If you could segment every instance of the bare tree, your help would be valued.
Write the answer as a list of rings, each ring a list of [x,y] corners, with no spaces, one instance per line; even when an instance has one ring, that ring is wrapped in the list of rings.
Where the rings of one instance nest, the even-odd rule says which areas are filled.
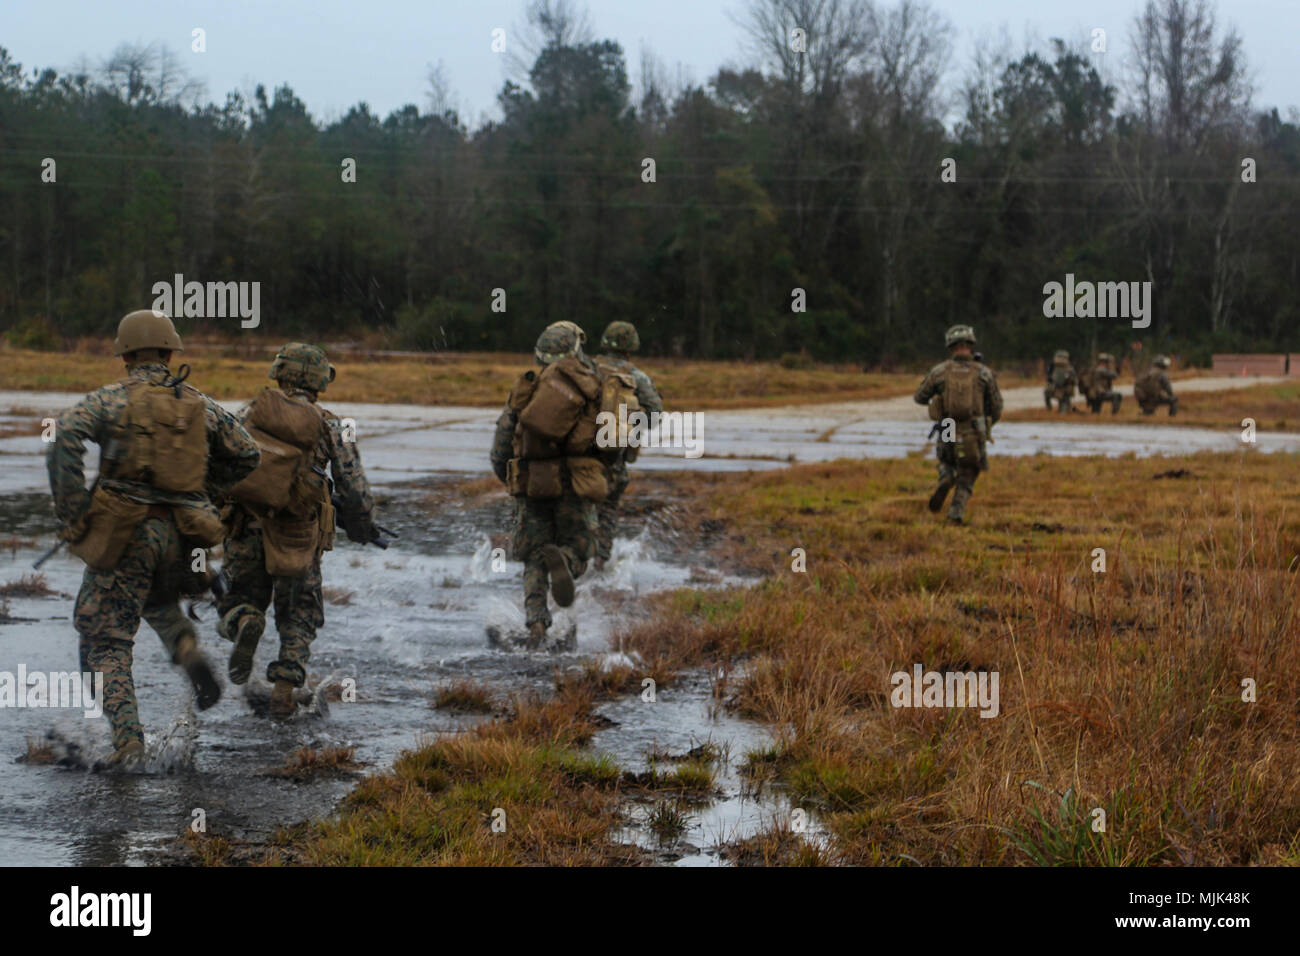
[[[126,102],[133,104],[138,102],[168,104],[196,101],[203,93],[203,84],[190,76],[180,65],[178,59],[168,48],[156,43],[141,46],[137,44],[120,44],[101,67],[104,84]]]
[[[1161,135],[1168,151],[1188,149],[1199,153],[1210,134],[1236,132],[1243,127],[1252,92],[1239,35],[1231,28],[1218,37],[1215,16],[1210,0],[1149,0],[1133,24],[1130,91],[1135,111],[1149,133]]]
[[[550,47],[569,47],[593,42],[594,34],[586,8],[572,0],[529,0],[525,9],[525,26],[512,28],[513,42],[507,42],[506,57],[507,72],[511,79],[522,84],[527,83],[533,65],[542,51]]]
[[[836,96],[849,72],[859,65],[869,46],[869,28],[873,14],[870,0],[753,0],[744,15],[735,19],[747,35],[751,53],[767,68],[782,79],[791,91],[810,95],[817,99]]]

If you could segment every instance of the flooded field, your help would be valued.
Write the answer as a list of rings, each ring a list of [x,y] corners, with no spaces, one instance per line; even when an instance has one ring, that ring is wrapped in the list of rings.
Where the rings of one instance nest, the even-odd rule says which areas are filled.
[[[102,865],[167,859],[170,846],[200,812],[212,833],[261,840],[278,826],[328,815],[356,778],[345,774],[299,781],[278,772],[299,748],[351,747],[364,770],[382,768],[425,735],[457,729],[472,720],[431,707],[436,688],[462,677],[485,683],[500,695],[552,686],[557,672],[622,655],[608,643],[614,620],[636,620],[639,597],[658,590],[723,583],[697,534],[677,526],[671,496],[638,498],[607,569],[582,578],[577,603],[557,616],[557,630],[576,628],[576,650],[559,653],[513,653],[489,647],[485,630],[523,625],[518,563],[493,570],[493,538],[509,528],[511,502],[499,495],[463,500],[438,492],[446,482],[485,475],[494,410],[339,404],[336,413],[355,419],[363,458],[381,504],[381,520],[402,534],[390,551],[359,547],[342,538],[324,560],[328,615],[308,668],[318,691],[303,714],[280,726],[255,713],[268,692],[260,676],[273,651],[274,633],[268,627],[248,691],[229,687],[218,706],[197,716],[190,708],[190,688],[146,625],[137,637],[135,680],[151,758],[147,773],[91,774],[84,766],[110,749],[104,719],[85,720],[79,712],[7,707],[0,722],[0,857],[5,863]],[[659,693],[653,705],[633,696],[606,703],[598,711],[608,722],[590,745],[635,773],[658,759],[707,747],[720,756],[720,799],[690,811],[683,836],[664,847],[646,827],[647,806],[631,805],[622,839],[652,849],[661,862],[688,865],[726,862],[718,847],[753,833],[788,811],[779,793],[749,794],[735,768],[747,752],[770,742],[763,728],[730,716],[718,706],[713,675],[698,671]],[[684,460],[681,449],[649,449],[637,467],[649,469],[747,470],[847,457],[899,457],[925,449],[926,411],[902,398],[880,402],[706,413],[703,458]],[[0,585],[17,582],[52,541],[54,531],[39,422],[81,396],[0,392],[0,541]],[[63,672],[77,668],[76,636],[70,617],[83,565],[62,553],[43,567],[45,593],[9,596],[0,628],[0,672]],[[1237,433],[1102,423],[1023,423],[998,426],[991,455],[1145,455],[1239,448]],[[215,636],[213,608],[199,604],[203,643],[223,672],[227,645]],[[1300,450],[1300,435],[1259,434],[1260,451]],[[15,763],[37,741],[51,741],[53,763]],[[1036,388],[1009,392],[1009,404],[1041,399]]]

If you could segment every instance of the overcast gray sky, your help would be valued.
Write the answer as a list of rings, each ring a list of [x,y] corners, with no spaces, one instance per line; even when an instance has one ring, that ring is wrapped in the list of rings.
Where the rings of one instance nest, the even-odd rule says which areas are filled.
[[[428,66],[440,61],[465,117],[472,127],[485,115],[497,116],[495,97],[507,75],[503,57],[491,51],[492,29],[504,28],[508,47],[523,23],[524,0],[78,0],[0,0],[0,42],[24,67],[70,68],[83,61],[97,66],[120,42],[161,42],[179,55],[181,65],[206,85],[207,97],[221,103],[227,91],[288,83],[318,119],[333,119],[361,100],[382,116],[407,102],[426,108]],[[740,62],[744,34],[728,14],[742,11],[745,0],[591,0],[586,5],[596,36],[620,41],[627,56],[630,77],[636,82],[643,46],[650,48],[665,66],[696,82],[705,82],[721,64]],[[947,81],[953,87],[966,71],[976,39],[1006,34],[1018,48],[1056,36],[1082,41],[1098,26],[1107,30],[1108,54],[1099,63],[1108,81],[1119,81],[1130,25],[1144,0],[931,0],[955,25],[957,41]],[[1237,26],[1256,82],[1255,106],[1278,106],[1284,115],[1300,102],[1300,0],[1218,0],[1219,21]],[[191,52],[191,31],[197,26],[206,30],[207,52]]]

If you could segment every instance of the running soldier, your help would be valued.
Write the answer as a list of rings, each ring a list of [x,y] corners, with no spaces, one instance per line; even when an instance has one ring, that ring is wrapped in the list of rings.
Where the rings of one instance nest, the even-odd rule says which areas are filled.
[[[172,354],[182,350],[182,342],[169,316],[145,309],[124,316],[113,347],[128,371],[124,379],[96,390],[60,417],[47,461],[56,514],[63,525],[60,536],[87,565],[74,610],[82,672],[104,675],[103,708],[112,729],[114,751],[103,765],[124,767],[139,763],[146,751],[132,675],[134,639],[142,617],[157,632],[173,663],[183,668],[194,688],[200,711],[218,702],[221,688],[198,646],[197,630],[179,609],[178,596],[207,588],[206,550],[221,542],[221,523],[213,502],[258,466],[259,448],[233,416],[185,381],[190,369],[184,364],[174,376],[169,367]],[[101,446],[100,473],[91,492],[84,485],[85,442]]]
[[[232,490],[222,515],[228,530],[224,545],[223,574],[229,583],[217,606],[221,616],[217,632],[234,644],[227,672],[233,684],[245,685],[251,673],[254,655],[266,625],[265,612],[273,600],[280,645],[278,658],[267,666],[266,679],[273,684],[268,713],[277,720],[291,717],[295,707],[294,692],[305,684],[311,645],[324,621],[320,555],[333,547],[336,517],[352,541],[367,543],[380,537],[374,522],[374,504],[355,443],[339,418],[316,402],[337,373],[320,347],[292,342],[279,351],[268,374],[278,385],[264,389],[239,415],[262,450],[262,465]]]
[[[511,542],[512,558],[523,562],[528,648],[541,647],[552,623],[547,599],[548,577],[551,595],[559,607],[569,607],[575,599],[575,580],[581,576],[595,553],[598,524],[595,503],[604,499],[608,491],[605,466],[597,456],[595,441],[603,380],[584,350],[585,334],[574,322],[560,321],[547,327],[536,342],[535,357],[542,370],[524,372],[514,385],[498,421],[490,456],[493,471],[515,499],[515,525]]]
[[[1135,382],[1135,396],[1143,415],[1152,415],[1160,405],[1169,405],[1169,416],[1177,415],[1178,400],[1173,391],[1168,373],[1171,363],[1167,357],[1160,355],[1154,359],[1151,367]]]
[[[916,403],[930,406],[930,418],[939,424],[940,435],[936,448],[938,463],[938,484],[928,503],[929,510],[937,513],[942,507],[949,491],[956,487],[947,517],[957,525],[964,521],[965,509],[980,471],[987,470],[986,442],[991,441],[991,427],[1001,418],[1003,402],[993,370],[973,360],[972,350],[976,340],[974,330],[969,325],[955,325],[946,332],[945,339],[951,358],[931,369],[913,396]]]
[[[654,420],[663,412],[662,400],[651,378],[632,363],[631,354],[640,348],[639,334],[632,322],[616,321],[609,324],[601,337],[602,354],[595,357],[596,366],[604,378],[619,374],[629,375],[633,379],[636,403],[641,411]],[[608,468],[609,495],[597,505],[599,528],[594,566],[597,571],[601,571],[609,558],[618,521],[619,502],[630,481],[627,465],[636,461],[638,452],[636,447],[601,449],[600,456]]]

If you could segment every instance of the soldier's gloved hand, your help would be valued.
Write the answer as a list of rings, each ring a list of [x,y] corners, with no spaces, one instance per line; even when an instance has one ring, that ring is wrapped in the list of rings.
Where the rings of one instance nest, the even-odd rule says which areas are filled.
[[[377,537],[377,530],[372,519],[369,515],[345,515],[343,519],[343,527],[349,539],[354,542],[365,544]]]

